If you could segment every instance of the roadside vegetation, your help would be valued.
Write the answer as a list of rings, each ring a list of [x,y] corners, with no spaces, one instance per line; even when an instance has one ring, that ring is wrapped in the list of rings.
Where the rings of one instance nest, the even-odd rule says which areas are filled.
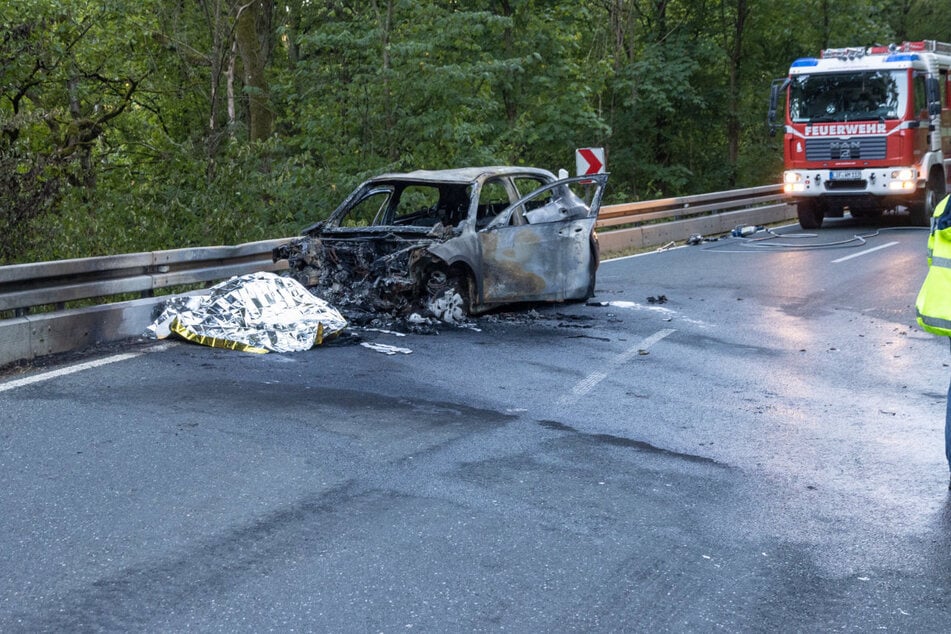
[[[946,0],[364,0],[19,0],[0,4],[0,264],[250,241],[296,234],[302,226],[329,214],[356,183],[381,172],[511,163],[574,171],[574,149],[589,146],[605,147],[611,179],[605,202],[627,202],[778,182],[781,163],[780,139],[765,133],[766,100],[771,79],[784,75],[791,61],[829,46],[867,45],[913,39],[951,40],[951,16]]]

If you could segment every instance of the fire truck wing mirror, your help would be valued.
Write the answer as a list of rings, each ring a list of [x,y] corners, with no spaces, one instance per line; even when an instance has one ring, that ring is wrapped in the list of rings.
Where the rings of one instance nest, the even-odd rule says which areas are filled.
[[[774,136],[778,128],[776,121],[779,98],[780,92],[784,91],[788,85],[790,80],[787,78],[782,78],[778,79],[774,79],[771,84],[770,91],[769,105],[767,117],[767,122],[768,132],[770,136]]]
[[[929,115],[933,117],[941,115],[941,109],[940,86],[938,79],[934,77],[928,77],[926,80],[926,90],[928,105],[928,109]]]

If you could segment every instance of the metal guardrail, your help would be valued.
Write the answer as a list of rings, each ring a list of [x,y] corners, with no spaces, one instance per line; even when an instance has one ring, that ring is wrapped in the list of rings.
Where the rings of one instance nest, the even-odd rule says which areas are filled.
[[[624,204],[602,206],[599,214],[597,226],[603,228],[636,222],[643,222],[715,213],[742,208],[750,208],[761,204],[774,203],[782,200],[782,185],[769,185],[757,187],[696,195],[637,202]]]
[[[742,224],[765,224],[795,218],[796,207],[786,202],[782,192],[782,184],[757,187],[623,204],[601,206],[597,224],[602,252],[607,252],[650,247],[686,239],[695,234],[714,235],[725,233]]]
[[[14,265],[0,267],[0,311],[14,311],[15,316],[23,316],[35,308],[48,305],[62,307],[66,302],[134,293],[150,298],[158,289],[221,280],[236,275],[265,270],[279,270],[287,266],[272,263],[271,249],[288,239],[283,238],[231,246],[203,247]]]
[[[0,321],[0,365],[142,335],[164,298],[154,296],[156,291],[184,285],[219,281],[237,275],[263,270],[275,271],[286,268],[286,263],[272,263],[271,249],[289,238],[283,238],[231,246],[215,246],[4,266],[0,267],[0,315],[10,315]],[[738,224],[764,224],[795,217],[795,207],[783,202],[780,185],[774,185],[602,207],[597,224],[602,253],[661,244],[686,239],[691,235],[725,233]],[[67,303],[81,300],[106,299],[136,293],[140,298],[85,308],[66,309]]]
[[[287,238],[238,245],[205,247],[4,266],[0,267],[0,316],[10,315],[0,321],[0,366],[58,353],[69,352],[105,343],[141,337],[168,297],[155,297],[156,291],[216,281],[251,272],[286,268],[286,263],[272,263],[271,250]],[[131,294],[139,299],[112,302],[84,308],[67,308],[67,303],[82,300],[109,300]]]

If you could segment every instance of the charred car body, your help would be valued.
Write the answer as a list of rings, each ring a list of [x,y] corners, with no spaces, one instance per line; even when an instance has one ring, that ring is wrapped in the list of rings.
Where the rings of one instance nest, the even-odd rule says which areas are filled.
[[[287,259],[291,276],[354,318],[360,313],[405,315],[424,307],[446,322],[465,314],[478,314],[505,304],[528,302],[556,302],[588,299],[594,292],[598,253],[595,225],[607,174],[560,179],[547,170],[521,167],[483,167],[380,175],[359,185],[327,219],[305,228],[301,236],[274,249],[273,260]]]

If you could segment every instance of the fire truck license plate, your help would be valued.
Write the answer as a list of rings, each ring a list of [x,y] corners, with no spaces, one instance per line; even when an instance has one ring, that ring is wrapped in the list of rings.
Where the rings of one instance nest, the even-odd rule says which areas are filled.
[[[829,172],[829,180],[861,180],[862,176],[862,172],[859,170],[837,170]]]

